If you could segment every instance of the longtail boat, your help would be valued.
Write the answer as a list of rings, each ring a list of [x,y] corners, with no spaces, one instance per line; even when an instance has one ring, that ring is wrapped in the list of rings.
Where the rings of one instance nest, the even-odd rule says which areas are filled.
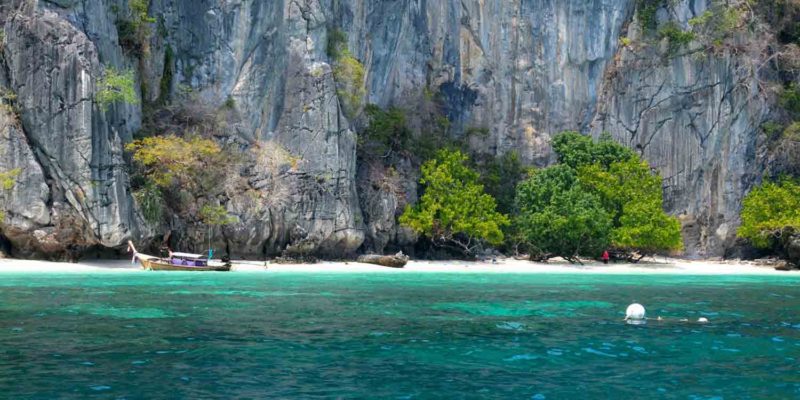
[[[137,260],[143,269],[155,271],[230,271],[232,265],[228,262],[216,262],[209,260],[207,256],[196,254],[173,252],[169,252],[168,257],[156,257],[138,252],[132,242],[128,241],[128,251],[133,253],[133,260]]]

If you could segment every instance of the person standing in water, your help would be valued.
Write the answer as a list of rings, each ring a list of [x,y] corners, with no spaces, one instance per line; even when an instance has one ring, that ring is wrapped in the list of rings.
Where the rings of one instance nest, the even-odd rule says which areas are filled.
[[[604,250],[604,251],[601,258],[604,264],[608,264],[608,262],[610,258],[609,254],[607,250]]]

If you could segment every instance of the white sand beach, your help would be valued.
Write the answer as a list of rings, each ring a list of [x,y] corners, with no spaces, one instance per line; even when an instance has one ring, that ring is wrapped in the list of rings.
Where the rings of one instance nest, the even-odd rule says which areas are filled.
[[[456,261],[410,261],[402,270],[354,262],[337,262],[323,261],[313,264],[281,264],[259,261],[235,261],[231,272],[298,273],[480,273],[549,274],[656,274],[679,275],[769,275],[800,276],[800,271],[776,271],[773,267],[740,261],[725,261],[666,259],[659,257],[656,261],[651,260],[637,264],[620,263],[606,265],[596,262],[587,263],[583,265],[570,264],[562,261],[539,263],[513,259],[499,259],[497,263]],[[142,271],[137,264],[132,264],[130,260],[93,260],[76,263],[66,263],[30,260],[0,259],[0,273],[129,273],[133,271]]]

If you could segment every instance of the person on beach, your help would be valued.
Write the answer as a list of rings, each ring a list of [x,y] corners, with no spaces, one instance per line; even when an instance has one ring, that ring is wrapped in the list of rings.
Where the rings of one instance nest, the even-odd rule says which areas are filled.
[[[608,264],[608,262],[610,258],[609,254],[607,250],[606,249],[603,253],[601,258],[604,264]]]

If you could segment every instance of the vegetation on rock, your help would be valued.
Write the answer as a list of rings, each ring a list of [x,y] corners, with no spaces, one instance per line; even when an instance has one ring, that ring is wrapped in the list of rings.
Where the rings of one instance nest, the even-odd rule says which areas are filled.
[[[329,39],[327,49],[328,54],[333,63],[333,73],[337,89],[337,94],[342,104],[342,108],[345,114],[349,118],[355,118],[359,113],[366,95],[365,82],[365,72],[363,64],[356,58],[352,54],[347,47],[347,38],[345,34],[338,30],[333,30],[329,35]]]
[[[222,206],[205,204],[200,208],[199,217],[202,222],[210,226],[220,226],[230,224],[236,222],[236,218],[229,215],[226,209]]]
[[[203,171],[221,155],[221,148],[214,141],[197,137],[186,139],[172,135],[156,137],[150,137],[134,141],[126,146],[127,150],[134,153],[133,159],[144,168],[144,174],[158,186],[162,188],[168,188],[173,185],[179,185],[183,187],[192,187],[200,190],[205,189],[203,180],[198,178],[207,171]]]
[[[553,149],[557,155],[558,162],[566,165],[574,169],[593,164],[599,164],[602,168],[606,169],[616,162],[624,161],[639,158],[632,150],[617,143],[607,134],[603,134],[597,142],[590,137],[574,131],[567,131],[554,136],[552,141]]]
[[[111,104],[116,103],[136,104],[139,102],[135,88],[135,78],[132,70],[122,72],[118,71],[113,68],[106,68],[101,78],[97,81],[95,99],[98,104],[104,108],[108,108]]]
[[[19,117],[19,110],[16,104],[17,95],[13,90],[5,88],[0,87],[0,111],[4,111]]]
[[[134,195],[147,220],[153,223],[159,223],[165,208],[193,221],[208,221],[218,225],[220,215],[214,207],[204,205],[204,202],[212,202],[217,193],[221,193],[227,165],[234,159],[212,140],[195,136],[184,138],[172,135],[142,138],[127,145],[125,149],[133,153],[133,159],[138,169],[133,176],[144,181]]]
[[[360,133],[358,143],[360,151],[366,152],[385,159],[390,157],[395,154],[405,151],[414,151],[412,144],[414,137],[406,122],[406,115],[404,111],[398,108],[391,108],[384,110],[375,105],[370,104],[365,107],[365,113],[367,115],[369,126]]]
[[[128,9],[124,12],[115,9],[117,16],[116,23],[120,45],[127,51],[137,57],[141,58],[149,54],[149,43],[152,32],[151,24],[156,22],[155,18],[149,16],[148,12],[149,0],[128,0]]]
[[[0,194],[4,194],[6,192],[14,188],[18,178],[22,171],[19,167],[11,170],[3,172],[0,172]],[[0,224],[5,218],[5,213],[2,211],[0,211]]]
[[[148,181],[140,189],[133,192],[133,195],[146,221],[152,224],[157,224],[161,222],[163,218],[163,195],[160,188],[153,181]]]

